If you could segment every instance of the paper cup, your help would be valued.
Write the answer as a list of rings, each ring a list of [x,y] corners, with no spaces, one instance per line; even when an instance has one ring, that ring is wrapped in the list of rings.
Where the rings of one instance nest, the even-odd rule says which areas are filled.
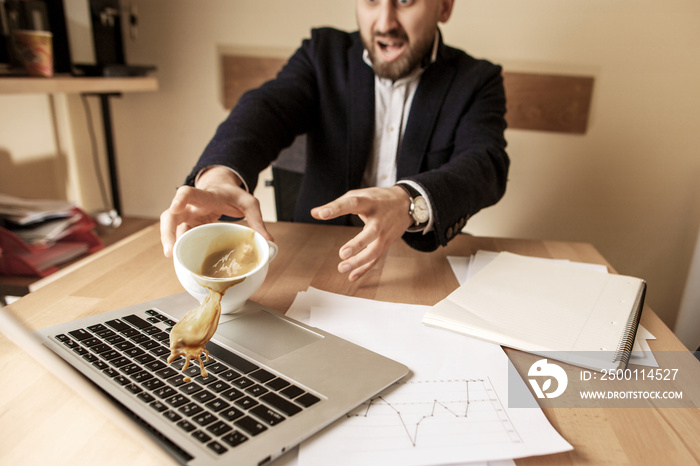
[[[14,35],[15,47],[17,52],[18,58],[23,65],[30,76],[49,77],[53,76],[52,33],[47,31],[19,30],[15,30]]]

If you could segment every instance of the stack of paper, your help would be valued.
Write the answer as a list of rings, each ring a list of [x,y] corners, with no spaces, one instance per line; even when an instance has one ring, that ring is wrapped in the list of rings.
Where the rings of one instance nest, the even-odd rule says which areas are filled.
[[[633,355],[631,351],[643,304],[645,284],[638,278],[609,274],[603,266],[521,256],[509,253],[494,253],[481,251],[469,258],[449,258],[461,286],[426,313],[423,323],[526,351],[543,355],[595,370],[624,366]],[[639,361],[653,361],[647,353]],[[637,344],[637,355],[645,350]]]
[[[311,288],[298,294],[286,315],[318,327],[405,364],[412,370],[411,374],[302,445],[299,451],[298,464],[302,466],[332,464],[336,466],[365,464],[402,465],[460,464],[476,462],[483,464],[523,457],[567,451],[573,449],[551,426],[539,408],[512,409],[507,406],[509,383],[522,384],[520,392],[529,393],[522,379],[508,380],[508,358],[498,345],[443,332],[421,325],[421,318],[430,307],[374,301],[339,295]]]

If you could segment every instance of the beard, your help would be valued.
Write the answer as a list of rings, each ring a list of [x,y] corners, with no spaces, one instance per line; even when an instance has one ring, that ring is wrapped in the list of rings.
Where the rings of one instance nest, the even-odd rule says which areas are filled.
[[[408,37],[404,31],[395,29],[384,33],[380,33],[372,32],[370,39],[362,36],[363,43],[367,51],[375,73],[381,78],[385,78],[394,81],[407,76],[424,62],[432,50],[434,42],[434,35],[421,37],[414,43],[410,43]],[[394,39],[399,40],[406,44],[405,49],[399,58],[390,62],[384,61],[376,52],[375,47],[380,47],[377,42],[378,39],[386,40],[390,40]]]

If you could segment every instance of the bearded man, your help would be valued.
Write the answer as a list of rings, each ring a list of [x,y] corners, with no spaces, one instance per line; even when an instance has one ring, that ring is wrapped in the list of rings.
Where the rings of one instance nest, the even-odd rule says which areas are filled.
[[[244,95],[221,125],[166,211],[161,216],[161,240],[167,257],[177,237],[189,228],[225,217],[246,217],[248,224],[272,241],[263,221],[259,202],[253,195],[259,174],[299,135],[306,134],[307,150],[303,182],[296,202],[295,221],[353,225],[358,218],[364,226],[360,232],[340,248],[338,270],[352,280],[362,277],[400,237],[413,248],[429,252],[445,244],[462,230],[469,218],[485,207],[495,204],[504,195],[509,165],[504,135],[506,106],[501,67],[444,44],[438,25],[449,20],[455,0],[356,0],[356,15],[359,31],[350,33],[330,28],[314,29],[274,79]]]

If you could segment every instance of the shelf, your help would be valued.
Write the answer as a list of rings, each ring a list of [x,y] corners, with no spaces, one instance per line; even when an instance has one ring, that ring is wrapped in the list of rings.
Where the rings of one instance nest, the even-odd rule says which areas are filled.
[[[50,78],[34,77],[0,76],[0,94],[61,93],[81,93],[85,92],[100,93],[145,92],[158,90],[158,80],[154,77],[86,77],[58,76]]]

